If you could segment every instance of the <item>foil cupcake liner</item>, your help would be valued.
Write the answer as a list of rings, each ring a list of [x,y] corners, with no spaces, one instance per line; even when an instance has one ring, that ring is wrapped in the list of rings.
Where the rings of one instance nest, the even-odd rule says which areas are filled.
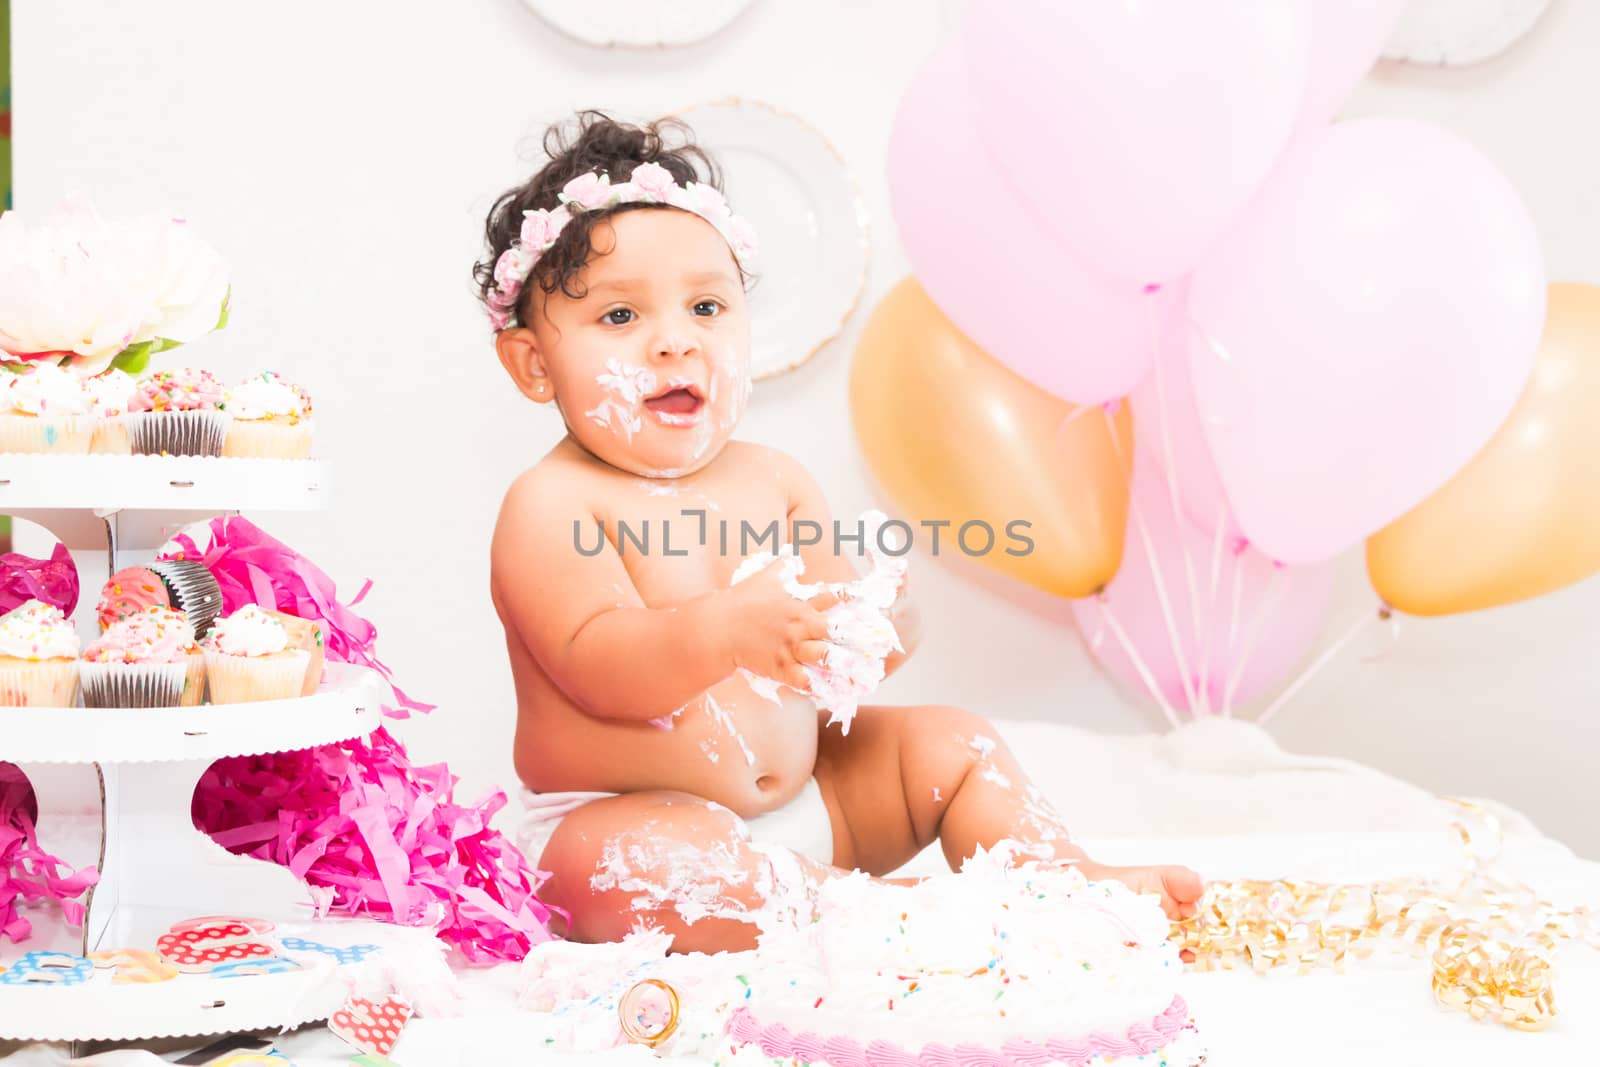
[[[80,661],[79,669],[84,705],[89,708],[163,708],[180,706],[188,671],[186,662],[141,664],[107,663]]]
[[[161,580],[167,591],[169,600],[174,608],[184,613],[193,627],[197,638],[205,636],[223,610],[223,597],[219,583],[210,570],[201,562],[189,560],[160,560],[147,566]]]
[[[226,412],[212,410],[129,413],[123,417],[132,453],[138,455],[221,456],[231,418]]]

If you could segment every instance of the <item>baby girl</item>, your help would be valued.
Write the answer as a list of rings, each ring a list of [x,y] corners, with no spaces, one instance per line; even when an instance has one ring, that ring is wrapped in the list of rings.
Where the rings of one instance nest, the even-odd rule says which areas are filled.
[[[552,875],[540,895],[571,915],[564,934],[586,942],[618,940],[643,921],[672,934],[679,952],[752,948],[764,913],[779,895],[855,869],[886,876],[936,840],[950,865],[1008,838],[1027,856],[1074,864],[1090,879],[1113,878],[1158,896],[1172,918],[1192,915],[1203,884],[1185,867],[1110,868],[1089,860],[984,718],[958,706],[861,706],[846,733],[809,696],[831,647],[828,613],[838,594],[795,597],[776,564],[734,583],[743,559],[775,550],[773,526],[798,547],[805,583],[852,583],[862,539],[798,537],[791,530],[836,529],[818,482],[797,460],[774,449],[731,439],[751,391],[748,303],[754,235],[724,204],[714,162],[672,123],[635,127],[590,112],[546,135],[547,165],[498,199],[487,220],[488,253],[475,272],[503,367],[528,399],[557,407],[567,430],[562,440],[508,489],[493,538],[491,592],[505,631],[518,700],[515,769],[531,793],[521,836],[529,858]],[[900,640],[882,666],[890,673],[917,647],[916,616],[902,586],[888,613]]]

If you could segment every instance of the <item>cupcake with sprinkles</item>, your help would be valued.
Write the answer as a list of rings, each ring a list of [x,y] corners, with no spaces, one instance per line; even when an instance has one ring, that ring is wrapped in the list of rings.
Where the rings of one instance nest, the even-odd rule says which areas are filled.
[[[88,399],[79,376],[52,363],[37,363],[21,373],[0,375],[0,452],[11,453],[86,454],[89,450],[94,427]]]
[[[151,708],[198,705],[204,689],[204,658],[199,653],[193,628],[181,612],[161,607],[152,607],[120,619],[85,649],[79,668],[85,706],[96,708]]]
[[[220,586],[212,572],[199,561],[159,560],[148,565],[126,568],[112,575],[102,588],[96,610],[100,628],[104,631],[122,619],[151,607],[172,608],[184,614],[197,634],[203,637],[223,608],[223,598]]]
[[[284,625],[270,613],[250,603],[217,622],[202,642],[211,697],[215,705],[300,697],[311,659],[310,653],[294,646]]]
[[[249,458],[305,459],[310,458],[312,446],[312,405],[309,392],[270,370],[248,378],[227,391],[225,405],[232,419],[223,448],[223,456]]]
[[[140,381],[124,418],[132,453],[138,455],[220,456],[226,438],[230,419],[225,407],[224,389],[216,377],[200,368],[158,372]]]
[[[111,369],[85,380],[83,386],[88,402],[89,413],[95,420],[90,451],[97,454],[127,455],[131,452],[125,420],[134,396],[138,391],[138,383],[134,377],[119,369]]]
[[[38,600],[30,600],[0,617],[0,706],[36,706],[69,707],[76,703],[79,682],[77,661],[80,645],[73,627],[58,608]]]

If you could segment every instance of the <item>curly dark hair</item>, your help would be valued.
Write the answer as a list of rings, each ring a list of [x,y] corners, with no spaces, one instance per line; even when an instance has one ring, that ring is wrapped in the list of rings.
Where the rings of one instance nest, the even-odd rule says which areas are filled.
[[[571,121],[552,126],[544,135],[543,148],[550,161],[524,183],[500,195],[487,216],[485,227],[486,254],[472,268],[478,296],[488,307],[495,287],[495,266],[500,256],[519,238],[524,211],[559,207],[558,192],[575,177],[598,170],[608,173],[613,184],[625,183],[639,164],[655,163],[666,169],[679,184],[694,182],[722,189],[721,173],[713,158],[693,141],[693,132],[682,122],[668,117],[640,126],[618,121],[598,110],[584,110]],[[539,258],[528,280],[548,295],[559,291],[576,300],[584,296],[575,279],[592,254],[591,233],[595,224],[620,212],[658,207],[648,203],[629,203],[577,215],[565,226],[555,244]],[[526,325],[529,284],[510,313],[512,325]]]

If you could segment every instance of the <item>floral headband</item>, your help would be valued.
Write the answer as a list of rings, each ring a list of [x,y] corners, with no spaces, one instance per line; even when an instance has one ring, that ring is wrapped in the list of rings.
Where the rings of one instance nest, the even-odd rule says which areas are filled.
[[[498,257],[494,270],[494,286],[487,295],[490,320],[495,331],[506,329],[523,287],[534,265],[556,242],[568,222],[581,212],[599,210],[626,203],[664,204],[697,214],[718,229],[741,264],[751,261],[757,248],[754,231],[745,219],[733,215],[721,193],[711,185],[693,182],[679,185],[667,169],[656,163],[644,163],[634,168],[627,182],[612,185],[608,174],[599,171],[580,175],[567,182],[558,196],[561,206],[555,209],[526,210],[518,239]]]

